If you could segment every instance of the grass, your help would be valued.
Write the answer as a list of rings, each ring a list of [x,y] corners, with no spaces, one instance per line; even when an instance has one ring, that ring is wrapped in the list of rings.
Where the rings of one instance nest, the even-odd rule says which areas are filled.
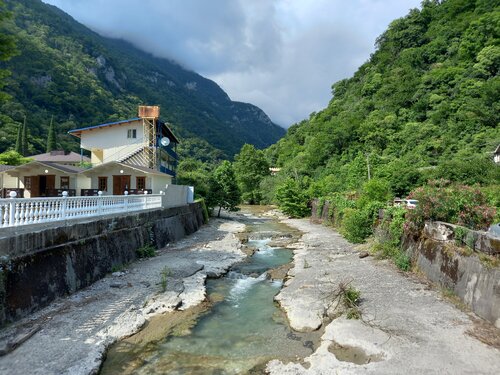
[[[154,246],[150,244],[148,244],[141,247],[136,250],[136,254],[138,258],[147,258],[154,257],[156,254],[156,250]]]
[[[166,266],[164,266],[164,267],[160,273],[160,281],[161,291],[164,292],[166,291],[167,287],[167,279],[170,274],[171,274],[170,269]]]

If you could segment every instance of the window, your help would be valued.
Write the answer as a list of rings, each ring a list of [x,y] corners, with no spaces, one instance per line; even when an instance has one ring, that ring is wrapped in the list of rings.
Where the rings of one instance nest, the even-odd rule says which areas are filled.
[[[24,188],[28,190],[31,190],[32,186],[32,180],[31,176],[25,176],[24,179]]]
[[[146,187],[146,178],[144,177],[136,177],[136,189],[139,190],[144,190]]]
[[[127,132],[127,138],[137,138],[137,130],[135,129],[128,129]]]
[[[69,177],[67,176],[61,176],[60,179],[60,189],[69,190]]]
[[[98,177],[98,190],[101,191],[107,191],[107,182],[108,178],[106,177]]]

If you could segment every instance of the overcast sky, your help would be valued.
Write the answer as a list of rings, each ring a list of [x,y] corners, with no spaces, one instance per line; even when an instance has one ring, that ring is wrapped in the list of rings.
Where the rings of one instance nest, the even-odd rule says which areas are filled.
[[[331,98],[331,85],[338,80],[351,76],[362,63],[366,61],[374,50],[375,39],[382,33],[393,19],[406,15],[409,9],[420,6],[420,0],[42,0],[60,8],[88,27],[103,35],[124,39],[155,55],[175,60],[185,67],[217,82],[233,100],[248,102],[260,106],[277,124],[287,127],[309,116],[311,112],[323,109]]]

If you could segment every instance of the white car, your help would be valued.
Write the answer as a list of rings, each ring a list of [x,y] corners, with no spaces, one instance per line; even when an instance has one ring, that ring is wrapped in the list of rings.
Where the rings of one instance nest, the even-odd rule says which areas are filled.
[[[415,209],[418,204],[418,200],[411,199],[407,199],[405,200],[406,204],[406,208],[411,209]]]

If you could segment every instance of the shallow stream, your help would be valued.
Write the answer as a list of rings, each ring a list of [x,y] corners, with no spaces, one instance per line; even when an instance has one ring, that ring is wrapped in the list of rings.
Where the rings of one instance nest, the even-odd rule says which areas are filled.
[[[107,374],[224,374],[233,374],[262,373],[266,363],[274,358],[286,361],[296,361],[309,355],[313,352],[319,333],[306,334],[294,332],[287,324],[286,317],[273,300],[282,286],[282,280],[271,280],[267,274],[268,270],[291,262],[293,254],[290,250],[270,246],[270,237],[256,240],[249,240],[247,246],[255,248],[254,254],[242,263],[235,265],[224,278],[207,280],[207,293],[212,303],[208,309],[197,316],[195,320],[182,329],[168,332],[165,337],[148,342],[141,342],[142,349],[138,351],[136,346],[130,350],[125,349],[110,351],[101,374]],[[258,221],[246,227],[251,230],[250,238],[260,238],[282,226],[268,221]]]

